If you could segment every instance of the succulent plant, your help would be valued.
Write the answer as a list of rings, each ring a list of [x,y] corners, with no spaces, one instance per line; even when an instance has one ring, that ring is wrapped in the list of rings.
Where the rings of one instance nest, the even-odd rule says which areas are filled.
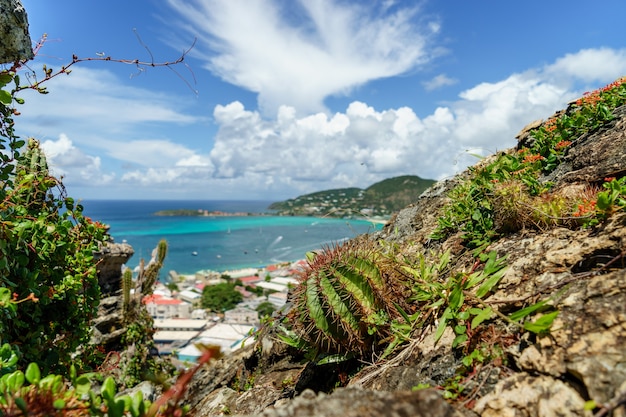
[[[392,319],[399,317],[396,303],[403,298],[397,295],[404,287],[399,271],[372,242],[367,241],[349,242],[328,247],[319,252],[307,255],[307,264],[300,273],[300,282],[293,292],[294,307],[288,315],[294,332],[309,345],[315,347],[320,353],[337,354],[351,353],[362,356],[382,349],[385,341],[390,335],[390,324]]]

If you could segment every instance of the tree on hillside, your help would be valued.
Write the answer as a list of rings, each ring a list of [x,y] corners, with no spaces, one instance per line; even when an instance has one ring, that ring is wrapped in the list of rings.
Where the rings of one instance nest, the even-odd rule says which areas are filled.
[[[242,294],[235,289],[235,283],[220,283],[220,284],[205,286],[202,293],[201,302],[202,307],[206,309],[210,309],[211,311],[220,313],[233,308],[244,299],[243,298]]]

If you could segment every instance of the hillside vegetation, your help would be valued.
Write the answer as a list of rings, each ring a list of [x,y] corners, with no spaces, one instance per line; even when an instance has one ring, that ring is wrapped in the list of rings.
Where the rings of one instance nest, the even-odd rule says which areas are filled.
[[[326,190],[300,196],[294,199],[274,203],[268,208],[282,215],[304,215],[338,217],[342,218],[351,217],[376,216],[386,217],[414,202],[420,194],[433,184],[435,180],[423,179],[418,176],[406,175],[383,180],[365,189],[361,189],[356,187]]]

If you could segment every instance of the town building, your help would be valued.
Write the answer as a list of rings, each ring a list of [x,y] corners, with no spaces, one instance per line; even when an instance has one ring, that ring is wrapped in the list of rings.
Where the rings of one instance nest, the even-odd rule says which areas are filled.
[[[249,308],[243,307],[238,307],[224,312],[224,323],[233,323],[238,324],[257,325],[259,322],[259,317],[258,312]]]
[[[159,320],[168,319],[179,318],[183,319],[190,318],[193,307],[191,303],[178,299],[158,294],[153,294],[143,298],[143,301],[149,314],[155,319],[161,319]]]

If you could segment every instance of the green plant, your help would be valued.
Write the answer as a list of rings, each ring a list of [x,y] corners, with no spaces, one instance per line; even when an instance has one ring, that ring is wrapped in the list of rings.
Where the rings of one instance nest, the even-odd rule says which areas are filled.
[[[134,281],[131,269],[126,269],[122,276],[123,319],[126,326],[125,332],[121,340],[121,345],[114,348],[128,353],[121,357],[118,366],[121,371],[120,381],[127,387],[131,387],[141,382],[146,375],[156,375],[171,370],[169,364],[154,357],[150,352],[156,349],[153,338],[154,330],[154,322],[142,303],[144,296],[151,294],[167,253],[167,240],[161,239],[152,253],[152,257],[147,264],[141,259],[137,275]]]
[[[214,312],[222,313],[233,308],[242,301],[243,297],[241,293],[235,289],[236,285],[234,282],[228,282],[210,285],[205,286],[202,293],[201,302],[202,308],[209,309]]]
[[[95,315],[99,299],[99,292],[94,254],[100,243],[106,239],[104,226],[82,215],[82,207],[65,195],[65,190],[57,179],[49,175],[44,157],[36,140],[29,139],[27,151],[18,157],[14,172],[10,172],[1,193],[0,210],[3,220],[0,224],[0,285],[16,297],[29,298],[29,302],[24,302],[14,308],[5,308],[0,320],[0,328],[4,340],[13,345],[19,345],[20,367],[35,361],[46,370],[65,370],[71,361],[71,355],[77,347],[88,340],[91,320]]]
[[[319,352],[327,354],[342,354],[351,353],[362,355],[380,350],[391,333],[390,321],[400,317],[395,301],[402,299],[398,295],[401,290],[406,288],[399,278],[402,272],[371,243],[351,241],[340,245],[329,247],[316,254],[308,254],[306,267],[300,273],[299,284],[293,291],[294,307],[289,314],[289,321],[299,338]]]
[[[132,395],[118,395],[118,386],[112,377],[106,377],[99,388],[92,387],[93,374],[78,374],[73,366],[69,370],[68,377],[52,374],[42,377],[39,367],[34,363],[29,364],[24,373],[20,370],[0,376],[0,415],[5,416],[66,416],[150,417],[183,416],[188,412],[188,406],[183,405],[182,401],[192,376],[205,364],[214,358],[219,358],[221,354],[217,346],[200,346],[203,352],[196,365],[179,376],[174,384],[168,389],[153,403],[145,399],[141,390]]]
[[[422,320],[438,321],[435,337],[435,341],[439,340],[448,325],[452,328],[455,334],[453,344],[454,348],[468,340],[468,328],[473,329],[492,317],[493,311],[490,307],[474,304],[489,294],[505,273],[505,258],[498,258],[494,251],[484,256],[484,265],[482,269],[468,272],[449,270],[450,257],[448,252],[441,254],[437,263],[428,264],[422,254],[413,265],[408,265],[403,268],[413,276],[413,295],[410,299],[419,304],[418,308],[422,315]],[[470,298],[471,303],[466,303],[466,298]],[[427,323],[423,323],[418,327],[422,327]]]
[[[597,196],[596,207],[601,218],[605,218],[617,211],[626,208],[626,177],[622,177],[618,179],[612,177],[610,178],[606,178],[603,187],[607,190],[598,193]]]
[[[586,211],[590,216],[576,216],[576,207],[584,207],[584,202],[576,203],[556,194],[548,194],[553,184],[540,180],[541,176],[552,172],[561,162],[571,144],[582,135],[596,129],[613,119],[612,111],[626,103],[626,76],[596,91],[586,94],[558,116],[549,119],[530,133],[531,140],[515,152],[501,153],[474,167],[469,168],[469,177],[449,192],[450,202],[438,220],[438,226],[431,237],[438,240],[460,231],[463,241],[478,254],[500,234],[518,230],[525,227],[577,226],[582,223],[570,217],[580,217],[584,226],[593,225],[604,219],[611,211],[604,208]],[[618,196],[624,194],[623,190],[613,190],[601,196],[601,207],[620,207]]]

